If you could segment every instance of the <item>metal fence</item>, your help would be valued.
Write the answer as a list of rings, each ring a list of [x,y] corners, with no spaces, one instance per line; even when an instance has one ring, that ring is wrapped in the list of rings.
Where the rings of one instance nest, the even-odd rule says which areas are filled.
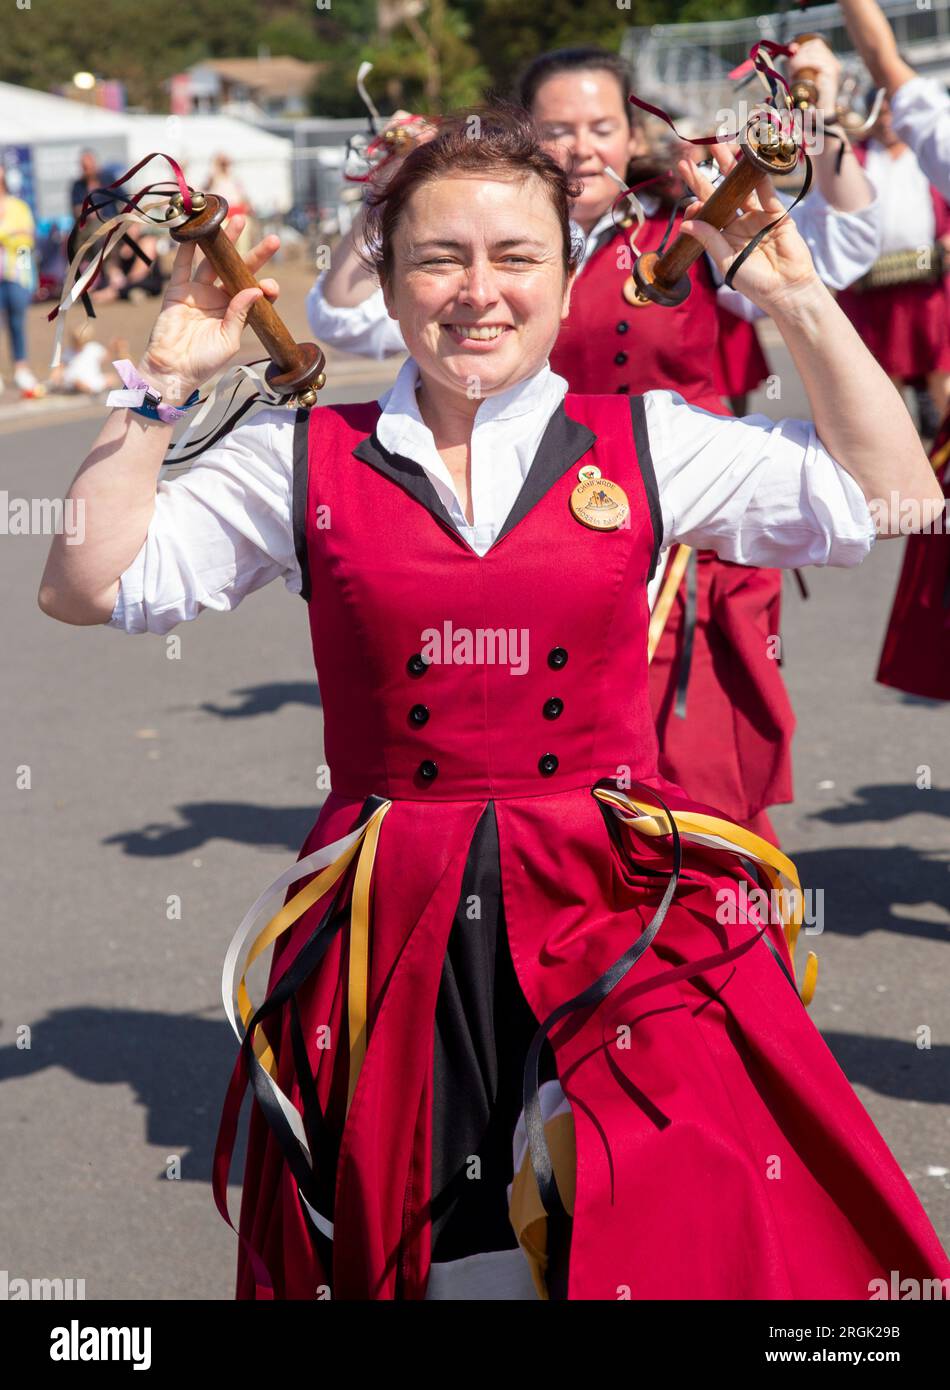
[[[701,118],[712,108],[730,106],[735,92],[727,73],[745,59],[752,44],[763,38],[786,42],[802,31],[820,34],[844,62],[846,70],[861,69],[836,3],[736,20],[630,27],[620,50],[635,70],[638,94]],[[899,47],[916,70],[944,81],[950,80],[950,0],[885,0],[882,6],[893,28]]]

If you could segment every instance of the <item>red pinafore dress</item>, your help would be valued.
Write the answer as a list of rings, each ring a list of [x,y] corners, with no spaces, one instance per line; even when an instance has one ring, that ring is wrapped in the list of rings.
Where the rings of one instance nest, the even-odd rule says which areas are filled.
[[[805,1011],[784,930],[736,893],[756,885],[750,866],[783,857],[660,778],[647,678],[647,582],[659,545],[659,513],[640,400],[569,395],[550,421],[520,495],[493,546],[480,557],[453,526],[423,470],[375,438],[376,404],[324,407],[299,415],[295,441],[294,516],[333,787],[297,860],[333,857],[286,901],[254,946],[274,942],[266,994],[256,1005],[236,989],[247,1031],[224,1106],[214,1164],[214,1193],[222,1212],[241,1099],[250,1078],[254,1092],[240,1218],[238,1298],[422,1300],[434,1265],[486,1250],[532,1250],[540,1296],[558,1299],[867,1297],[868,1282],[895,1269],[918,1279],[950,1270],[920,1203]],[[579,523],[568,505],[579,467],[593,465],[628,494],[630,524],[599,532]],[[538,1128],[537,1094],[557,1078],[570,1110]],[[510,1142],[524,1101],[531,1158],[517,1169]]]
[[[928,532],[910,535],[907,539],[902,567],[885,636],[876,679],[881,683],[913,695],[940,700],[950,700],[950,416],[949,412],[942,423],[932,447],[930,457],[942,485],[945,501],[941,526]]]
[[[780,618],[782,575],[778,569],[737,566],[702,550],[686,570],[649,669],[650,698],[660,741],[660,771],[699,800],[719,806],[729,817],[773,838],[764,808],[793,800],[791,746],[795,718],[776,657]],[[729,413],[720,398],[715,373],[718,315],[715,286],[705,257],[691,268],[692,293],[677,308],[629,304],[622,291],[630,273],[627,237],[618,229],[594,253],[574,286],[570,313],[549,360],[573,391],[637,395],[656,387],[679,391],[689,403],[720,415]],[[639,231],[636,244],[643,253],[657,248],[666,226],[666,216],[654,216]],[[670,571],[677,557],[674,549],[669,558]]]

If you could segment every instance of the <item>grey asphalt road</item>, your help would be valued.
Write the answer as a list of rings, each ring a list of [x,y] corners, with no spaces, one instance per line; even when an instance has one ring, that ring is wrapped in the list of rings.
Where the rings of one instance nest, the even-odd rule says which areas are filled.
[[[2,683],[4,960],[0,978],[0,1268],[11,1276],[85,1278],[87,1298],[232,1298],[237,1241],[214,1210],[208,1178],[219,1113],[236,1048],[218,995],[221,960],[235,927],[261,889],[294,860],[321,801],[322,723],[304,604],[275,583],[226,617],[210,614],[178,629],[180,659],[169,659],[165,639],[54,624],[34,604],[49,538],[0,534],[5,678]],[[812,1016],[917,1190],[945,1243],[950,1243],[950,946],[950,708],[902,697],[873,683],[874,669],[902,548],[890,541],[857,571],[810,571],[808,602],[787,582],[784,628],[785,671],[798,717],[795,805],[774,811],[774,822],[806,885],[824,893],[824,932],[812,941],[821,961]],[[62,497],[102,418],[93,411],[0,423],[0,486],[10,497]],[[803,413],[803,399],[781,352],[772,347],[783,398],[764,404],[771,415]],[[367,377],[346,398],[367,399],[384,383]]]

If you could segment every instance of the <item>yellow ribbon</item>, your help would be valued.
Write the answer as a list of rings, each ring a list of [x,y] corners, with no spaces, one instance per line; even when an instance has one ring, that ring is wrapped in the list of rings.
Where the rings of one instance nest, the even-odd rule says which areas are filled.
[[[260,932],[247,954],[237,988],[238,1007],[245,1030],[255,1011],[246,984],[246,975],[257,958],[284,933],[316,902],[337,883],[355,856],[359,855],[350,916],[350,969],[349,992],[350,1056],[349,1100],[355,1087],[354,1062],[358,1073],[366,1050],[365,1028],[368,988],[369,884],[375,857],[381,820],[392,804],[387,802],[375,812],[362,829],[361,836],[287,902]],[[278,1064],[259,1024],[253,1043],[254,1053],[276,1084]]]
[[[652,662],[654,654],[669,618],[675,596],[682,581],[692,548],[681,544],[677,549],[675,557],[669,564],[658,596],[651,615],[648,631],[648,664]]]
[[[707,841],[711,839],[723,841],[723,847],[746,856],[759,864],[777,900],[778,910],[794,968],[795,948],[803,920],[803,898],[798,873],[792,861],[767,840],[728,820],[698,812],[671,811],[671,815],[682,835]],[[624,792],[595,787],[594,797],[620,811],[624,820],[642,834],[664,837],[672,832],[664,808],[631,799]],[[817,981],[818,962],[815,953],[809,951],[800,996],[806,1007],[812,1002]],[[790,898],[790,911],[786,914],[785,907]]]

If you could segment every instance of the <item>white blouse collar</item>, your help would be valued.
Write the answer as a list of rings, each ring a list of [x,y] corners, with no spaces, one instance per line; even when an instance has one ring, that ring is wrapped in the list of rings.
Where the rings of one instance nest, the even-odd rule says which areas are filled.
[[[489,423],[523,420],[524,425],[512,425],[512,433],[519,434],[525,428],[529,428],[539,416],[546,422],[569,388],[566,380],[552,371],[546,361],[537,373],[517,383],[506,391],[488,397],[481,402],[476,412],[473,436]],[[420,376],[417,363],[410,356],[403,364],[392,387],[378,399],[382,410],[376,428],[376,435],[383,447],[394,453],[407,453],[401,446],[408,439],[418,439],[421,433],[431,441],[431,433],[422,418],[416,396]]]

